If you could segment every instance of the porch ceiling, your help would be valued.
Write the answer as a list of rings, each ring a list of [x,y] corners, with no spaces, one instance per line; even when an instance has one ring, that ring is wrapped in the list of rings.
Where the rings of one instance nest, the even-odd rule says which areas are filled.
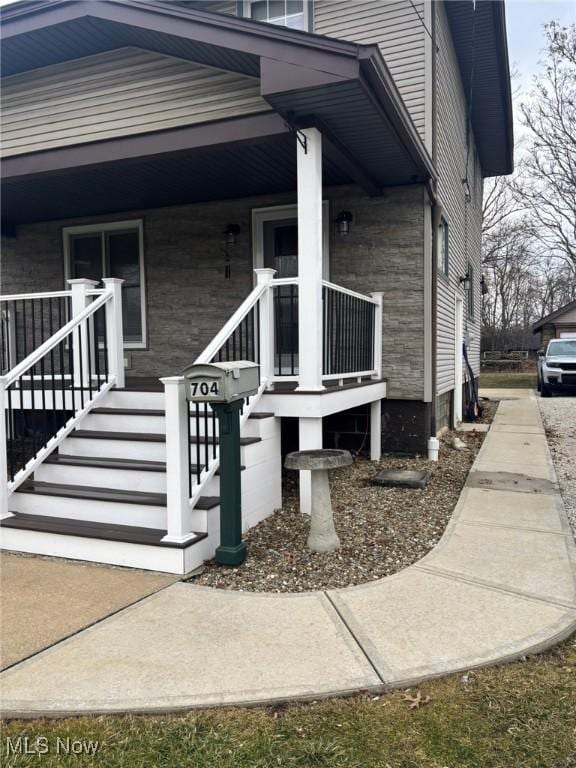
[[[5,224],[14,225],[30,222],[72,218],[223,199],[230,199],[296,190],[296,161],[295,138],[291,133],[260,139],[257,143],[251,141],[181,151],[134,159],[81,167],[3,182],[2,217]],[[348,184],[353,180],[328,157],[324,157],[324,185]]]
[[[289,129],[317,124],[325,136],[325,184],[358,182],[371,194],[379,194],[384,187],[421,182],[436,176],[435,169],[405,107],[377,46],[364,46],[243,19],[134,0],[48,0],[42,4],[26,3],[12,8],[2,19],[3,76],[127,45],[145,48],[217,67],[260,77],[261,95],[276,111],[245,132],[246,119],[222,121],[175,131],[163,131],[12,156],[3,163],[4,216],[9,223],[83,215],[97,208],[103,212],[261,194],[295,188],[294,138]]]

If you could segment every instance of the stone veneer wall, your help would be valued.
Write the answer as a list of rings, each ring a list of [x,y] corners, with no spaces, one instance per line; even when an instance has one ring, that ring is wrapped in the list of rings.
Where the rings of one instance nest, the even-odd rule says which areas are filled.
[[[63,221],[39,223],[18,227],[17,237],[8,239],[0,261],[0,289],[1,293],[60,290],[64,282],[62,226],[143,218],[148,330],[148,349],[128,351],[132,362],[127,374],[139,376],[165,376],[179,373],[204,347],[252,289],[251,216],[252,208],[295,202],[293,193],[123,213]],[[330,223],[330,280],[359,292],[384,291],[383,362],[391,398],[422,399],[424,378],[423,249],[423,187],[417,186],[388,189],[382,197],[370,198],[354,186],[326,189],[325,198],[329,200],[331,223],[340,210],[350,210],[355,217],[348,237],[339,236]],[[225,279],[226,254],[221,233],[230,222],[241,226],[237,244],[230,251],[231,278]]]

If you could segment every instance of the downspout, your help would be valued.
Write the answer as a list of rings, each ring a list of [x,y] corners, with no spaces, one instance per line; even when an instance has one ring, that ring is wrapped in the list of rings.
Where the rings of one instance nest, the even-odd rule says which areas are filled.
[[[431,334],[432,338],[431,361],[431,377],[432,381],[430,431],[430,435],[427,446],[428,450],[428,459],[432,461],[438,461],[439,443],[437,436],[437,421],[436,417],[437,399],[437,318],[438,296],[438,232],[443,210],[436,193],[436,182],[430,180],[427,185],[427,190],[431,205],[432,226],[431,281]],[[431,37],[431,49],[432,53],[431,62],[432,91],[431,98],[432,124],[432,158],[433,164],[437,169],[437,36],[436,32],[437,0],[432,0]]]

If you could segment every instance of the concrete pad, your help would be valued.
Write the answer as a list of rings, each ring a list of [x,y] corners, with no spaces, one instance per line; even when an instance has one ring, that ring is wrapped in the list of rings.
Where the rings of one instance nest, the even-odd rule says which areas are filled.
[[[2,667],[9,666],[144,597],[173,583],[179,577],[104,566],[96,566],[81,562],[70,562],[31,556],[23,556],[3,552],[0,557],[0,612],[2,620]]]
[[[472,470],[469,475],[465,487],[472,488],[482,488],[489,490],[511,491],[530,494],[558,496],[559,490],[557,482],[547,479],[530,477],[523,473],[499,471],[480,471]],[[517,499],[515,503],[523,503]]]
[[[456,525],[449,536],[419,562],[418,566],[459,575],[506,589],[515,590],[538,598],[576,606],[576,589],[574,563],[572,559],[574,544],[569,533],[542,532],[528,529],[496,527],[460,523]]]
[[[533,425],[524,425],[510,424],[503,422],[494,422],[491,427],[491,431],[497,433],[503,432],[505,433],[528,434],[543,435],[545,434],[544,430],[541,426]]]
[[[491,456],[487,456],[476,461],[473,467],[474,472],[489,474],[506,473],[524,476],[527,480],[544,481],[549,484],[556,483],[556,475],[552,465],[532,464],[521,460],[511,461],[493,461]]]
[[[508,388],[479,388],[479,397],[500,400],[511,399],[515,400],[524,399],[529,399],[534,397],[534,389]]]
[[[6,672],[1,680],[5,712],[46,713],[143,710],[259,702],[346,692],[382,684],[325,595],[320,593],[278,595],[231,592],[179,583]]]
[[[569,533],[569,528],[565,516],[561,514],[562,508],[561,503],[557,496],[538,494],[526,494],[519,499],[516,491],[493,490],[478,488],[466,487],[461,498],[458,522],[478,522],[495,525],[503,525],[511,527],[529,528]]]
[[[545,436],[541,434],[523,434],[503,432],[493,432],[486,437],[478,458],[478,464],[480,465],[485,456],[491,462],[515,462],[520,461],[528,465],[550,465],[549,451]]]
[[[535,401],[519,401],[517,402],[501,402],[493,421],[493,424],[507,424],[533,426],[543,426],[540,417]]]
[[[457,428],[457,432],[473,432],[484,433],[490,431],[490,424],[484,423],[460,423]]]
[[[408,685],[430,676],[435,676],[515,657],[532,649],[537,649],[551,637],[566,637],[576,625],[576,612],[476,585],[411,568],[393,577],[367,585],[330,593],[331,598],[385,682],[396,685]]]

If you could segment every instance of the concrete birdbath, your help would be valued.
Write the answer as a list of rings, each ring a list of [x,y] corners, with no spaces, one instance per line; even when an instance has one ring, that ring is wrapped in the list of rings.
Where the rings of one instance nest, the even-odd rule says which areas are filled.
[[[334,526],[328,475],[328,470],[352,464],[352,456],[348,451],[340,450],[321,449],[294,452],[287,455],[284,466],[289,469],[311,471],[311,521],[310,532],[307,543],[310,550],[317,552],[324,553],[333,551],[341,545]]]

